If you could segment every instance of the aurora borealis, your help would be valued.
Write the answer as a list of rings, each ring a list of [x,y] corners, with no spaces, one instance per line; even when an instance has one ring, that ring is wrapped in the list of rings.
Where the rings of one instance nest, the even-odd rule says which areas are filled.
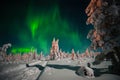
[[[25,0],[18,2],[7,2],[9,1],[4,2],[5,4],[1,6],[2,8],[1,19],[0,28],[1,26],[0,33],[0,45],[4,44],[9,42],[12,43],[12,47],[11,51],[17,51],[16,49],[18,49],[18,51],[24,51],[27,50],[27,51],[32,47],[36,48],[38,51],[39,52],[43,51],[45,53],[43,54],[48,54],[50,49],[52,40],[54,37],[59,39],[59,44],[60,48],[64,51],[68,51],[70,52],[72,48],[74,48],[76,52],[78,50],[81,52],[85,51],[85,49],[89,46],[90,42],[90,41],[86,39],[87,34],[91,27],[86,25],[86,15],[84,11],[85,7],[88,5],[89,1],[90,0],[85,1],[81,0],[74,0],[76,1],[68,0],[51,0],[53,1],[47,0],[33,0],[23,1]]]

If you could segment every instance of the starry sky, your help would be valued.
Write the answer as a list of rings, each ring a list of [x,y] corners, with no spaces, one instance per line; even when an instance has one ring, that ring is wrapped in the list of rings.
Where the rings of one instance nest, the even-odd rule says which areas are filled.
[[[8,0],[10,1],[4,0],[4,1],[0,3],[0,9],[1,7],[0,16],[0,46],[1,46],[6,43],[11,43],[12,45],[11,52],[23,51],[31,48],[37,48],[38,53],[39,52],[43,50],[44,54],[48,54],[51,47],[51,43],[54,37],[57,39],[59,39],[59,46],[62,50],[67,52],[68,51],[70,52],[72,48],[74,48],[76,52],[78,50],[83,53],[90,44],[90,39],[89,41],[86,37],[89,31],[89,30],[93,28],[94,27],[90,25],[86,25],[86,21],[87,17],[85,13],[85,9],[89,3],[91,1],[89,0]]]

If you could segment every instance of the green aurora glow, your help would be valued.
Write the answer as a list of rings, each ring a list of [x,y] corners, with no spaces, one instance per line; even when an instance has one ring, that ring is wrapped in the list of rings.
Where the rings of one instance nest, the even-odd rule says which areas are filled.
[[[84,24],[85,23],[81,23],[79,24],[79,21],[77,22],[79,25],[79,26],[77,25],[73,22],[71,22],[72,20],[69,20],[73,18],[65,17],[67,16],[61,13],[65,10],[62,10],[56,1],[54,4],[52,1],[49,6],[48,4],[47,7],[45,4],[37,6],[33,3],[35,2],[31,2],[31,4],[27,5],[27,8],[20,10],[19,10],[16,8],[14,8],[18,10],[17,14],[19,14],[16,16],[22,16],[22,14],[23,14],[23,18],[15,17],[15,20],[13,19],[10,21],[11,25],[9,25],[9,32],[11,32],[10,35],[13,35],[10,42],[14,44],[12,44],[11,52],[14,53],[20,53],[29,52],[32,47],[36,49],[37,49],[38,53],[39,53],[42,51],[45,55],[49,53],[51,46],[52,41],[54,37],[57,39],[59,39],[59,45],[60,49],[61,49],[66,52],[68,51],[71,52],[72,48],[74,48],[76,52],[78,50],[81,52],[85,51],[85,50],[89,45],[89,41],[87,41],[86,36],[87,32],[86,32],[88,29],[87,30],[83,29],[82,28]],[[80,25],[81,28],[81,30],[78,30]],[[26,11],[23,13],[19,13],[22,11]],[[82,18],[82,16],[78,16],[81,18]],[[12,15],[14,12],[11,13],[11,14]],[[69,14],[68,12],[65,14]],[[34,0],[30,0],[32,1]],[[73,20],[74,21],[74,17]],[[9,37],[8,38],[9,40]]]
[[[79,46],[83,45],[81,44],[80,35],[76,32],[71,29],[70,28],[69,22],[67,22],[67,20],[61,18],[59,10],[59,8],[60,7],[56,6],[55,7],[50,10],[49,10],[46,12],[42,11],[42,12],[36,14],[33,10],[32,12],[32,10],[28,12],[27,21],[28,28],[30,32],[30,36],[28,33],[20,34],[20,40],[24,42],[31,41],[27,43],[32,46],[38,45],[37,46],[37,48],[41,50],[46,53],[49,53],[49,51],[51,44],[52,38],[56,37],[61,40],[63,39],[67,40],[65,44],[63,46],[68,44],[72,46],[74,47],[72,48],[77,48],[79,44]],[[22,53],[24,49],[14,50],[16,49],[12,50],[13,51],[18,51],[23,50],[21,51]]]
[[[20,54],[32,52],[32,53],[36,51],[35,50],[34,48],[12,48],[12,51],[11,49],[12,54],[18,54],[19,53]]]

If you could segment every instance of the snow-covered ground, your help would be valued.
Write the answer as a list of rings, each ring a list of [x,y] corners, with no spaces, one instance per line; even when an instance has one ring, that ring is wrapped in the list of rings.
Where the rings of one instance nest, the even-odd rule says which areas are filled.
[[[37,80],[120,80],[120,76],[112,74],[109,74],[108,71],[108,66],[112,64],[111,63],[110,61],[103,61],[101,64],[97,65],[93,65],[91,66],[93,69],[95,73],[95,78],[89,78],[82,76],[78,75],[76,72],[80,67],[81,66],[86,66],[89,61],[90,63],[94,61],[93,59],[83,59],[80,63],[80,60],[62,59],[64,60],[51,61],[50,60],[45,68],[43,73],[42,74]]]
[[[105,61],[98,65],[93,65],[91,66],[95,73],[95,78],[87,78],[83,76],[78,75],[76,72],[80,67],[81,66],[85,65],[89,62],[93,62],[93,60],[91,59],[84,59],[80,61],[81,60],[72,60],[69,58],[66,59],[58,60],[47,61],[49,62],[45,61],[37,61],[32,63],[26,64],[28,65],[24,64],[0,64],[0,80],[120,80],[120,76],[112,74],[110,74],[107,72],[109,64],[110,66],[111,64],[111,62],[109,61]]]
[[[16,64],[11,64],[1,63],[0,66],[0,80],[36,80],[36,79],[40,74],[42,70],[46,64],[46,61],[37,61],[32,63],[26,64],[18,64],[14,63]]]

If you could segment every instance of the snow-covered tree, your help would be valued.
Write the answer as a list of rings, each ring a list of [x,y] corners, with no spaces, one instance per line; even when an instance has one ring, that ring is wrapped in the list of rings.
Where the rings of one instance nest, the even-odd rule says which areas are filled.
[[[94,29],[89,31],[87,38],[91,40],[91,44],[90,49],[98,50],[96,49],[101,48],[102,50],[102,55],[106,56],[104,57],[108,57],[113,60],[112,61],[114,65],[120,65],[120,1],[118,0],[91,0],[91,1],[85,11],[88,17],[87,22],[85,23],[90,24],[92,24],[94,27]]]
[[[6,53],[8,48],[12,46],[11,43],[6,43],[8,44],[4,44],[1,48],[0,46],[0,58],[3,58],[1,59],[0,60],[5,60],[6,58],[7,53]]]

